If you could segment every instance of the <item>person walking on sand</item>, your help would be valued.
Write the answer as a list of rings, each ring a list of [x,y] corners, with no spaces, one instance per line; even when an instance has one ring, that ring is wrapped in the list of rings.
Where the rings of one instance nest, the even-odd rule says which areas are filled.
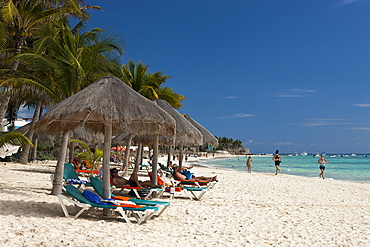
[[[272,159],[275,163],[275,166],[276,170],[275,175],[279,174],[277,173],[280,172],[280,168],[279,168],[281,161],[282,163],[282,158],[279,154],[279,150],[276,150],[275,154],[272,158]]]
[[[321,178],[325,179],[324,176],[325,166],[328,162],[324,157],[324,155],[321,155],[321,158],[318,160],[319,166],[321,173],[319,174],[319,178]]]
[[[246,164],[247,170],[248,168],[248,173],[251,173],[252,165],[251,161],[252,162],[253,161],[251,156],[250,155],[247,159]]]

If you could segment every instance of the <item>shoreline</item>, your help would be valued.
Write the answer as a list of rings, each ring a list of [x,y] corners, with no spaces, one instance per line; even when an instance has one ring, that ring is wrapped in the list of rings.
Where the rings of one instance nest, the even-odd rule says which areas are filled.
[[[368,181],[358,180],[354,180],[338,179],[327,177],[329,178],[327,178],[323,180],[332,181],[340,181],[352,183],[366,184],[370,184],[370,180]],[[215,169],[223,169],[233,171],[242,172],[246,172],[248,171],[233,169],[234,168],[221,167],[213,166],[212,164],[202,163],[203,166]],[[312,179],[322,180],[324,179],[319,179],[318,177],[314,176],[307,176],[291,174],[283,173],[281,173],[277,176],[281,175],[294,176]],[[225,159],[238,158],[238,156],[234,155],[234,156],[222,157],[213,160],[219,160]],[[256,173],[268,175],[274,174],[274,172],[271,172],[271,174],[266,172],[260,172],[252,171],[252,173]],[[271,156],[251,155],[253,157],[269,157]],[[207,162],[211,162],[212,160],[207,160]]]
[[[85,212],[78,219],[65,218],[56,196],[50,196],[51,183],[50,176],[54,171],[55,161],[44,164],[23,165],[16,163],[0,164],[0,219],[2,223],[0,227],[0,240],[3,246],[169,246],[312,246],[366,246],[370,240],[370,185],[351,182],[321,180],[283,174],[277,176],[268,174],[240,172],[214,168],[193,166],[192,170],[197,175],[217,175],[219,181],[214,188],[205,194],[201,201],[192,201],[177,194],[172,201],[168,196],[160,199],[172,203],[160,217],[152,219],[141,225],[125,223],[117,218],[106,218],[98,211]],[[73,210],[73,206],[68,206],[68,210]]]

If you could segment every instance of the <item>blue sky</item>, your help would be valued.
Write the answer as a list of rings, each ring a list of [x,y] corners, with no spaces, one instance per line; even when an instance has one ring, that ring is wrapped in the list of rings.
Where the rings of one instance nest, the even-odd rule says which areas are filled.
[[[286,152],[347,152],[370,153],[370,0],[230,0],[154,0],[121,0],[99,1],[86,0],[88,4],[101,6],[105,11],[93,11],[87,28],[99,27],[113,31],[125,40],[126,54],[121,63],[126,63],[129,58],[146,63],[151,72],[161,71],[173,77],[165,84],[186,97],[180,112],[187,113],[217,136],[239,139],[254,152],[272,152],[276,149]]]

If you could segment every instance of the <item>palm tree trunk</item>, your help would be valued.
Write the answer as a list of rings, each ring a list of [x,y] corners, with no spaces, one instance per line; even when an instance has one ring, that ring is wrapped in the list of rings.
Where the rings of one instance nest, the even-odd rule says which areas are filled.
[[[34,138],[33,142],[34,146],[32,150],[31,156],[31,160],[36,160],[37,155],[37,151],[38,139],[36,138]]]
[[[0,112],[1,126],[2,124],[2,118],[3,120],[7,109],[7,107],[10,101],[11,95],[12,94],[8,93],[7,94],[3,96],[1,101],[0,104]],[[15,48],[15,55],[17,55],[21,53],[22,48],[25,38],[26,37],[21,37],[19,38],[14,38]],[[10,69],[13,70],[17,70],[20,62],[19,60],[15,60],[11,65]]]
[[[2,96],[2,99],[0,103],[0,111],[1,127],[3,127],[2,125],[2,121],[4,118],[11,96],[10,94],[5,94],[7,95]]]
[[[32,160],[35,160],[37,156],[37,151],[38,141],[38,137],[37,134],[33,141],[34,146],[31,157]],[[44,107],[41,107],[40,110],[39,114],[39,118],[37,119],[40,119],[43,113],[43,111]]]
[[[69,136],[70,132],[67,132],[63,134],[61,145],[59,151],[58,159],[56,167],[53,181],[53,185],[51,193],[53,195],[57,195],[61,193],[62,192],[63,176],[64,170],[64,166],[66,154],[69,138]]]
[[[141,142],[140,155],[140,164],[143,164],[143,160],[144,150],[144,146]]]
[[[72,163],[72,162],[74,158],[74,150],[75,144],[74,142],[70,142],[69,145],[69,153],[68,158],[69,156],[68,162],[71,163]]]
[[[103,189],[103,198],[107,198],[110,199],[111,197],[110,184],[110,153],[112,134],[112,126],[110,123],[109,125],[105,125],[104,136],[103,158],[103,173],[102,177]],[[112,211],[107,208],[103,209],[103,214],[107,216],[111,215]]]
[[[158,160],[158,151],[159,135],[157,134],[156,133],[154,137],[153,152],[152,169],[152,182],[155,184],[157,184],[157,180]]]
[[[30,124],[29,130],[26,136],[29,140],[31,140],[33,139],[34,131],[33,129],[37,121],[38,121],[39,115],[41,108],[41,103],[38,102],[35,109],[33,116],[32,122]],[[23,164],[27,164],[28,162],[29,153],[30,149],[30,145],[24,145],[23,148],[21,156],[19,160],[19,162]]]
[[[168,154],[167,161],[167,168],[169,168],[171,159],[171,151],[172,147],[170,144],[168,147],[167,156]]]
[[[140,168],[141,163],[142,165],[141,158],[141,150],[143,145],[141,144],[143,143],[139,143],[136,154],[136,158],[135,163],[134,171],[138,172]]]
[[[127,141],[125,155],[124,157],[123,168],[125,171],[124,176],[127,176],[128,174],[128,165],[130,153],[130,147],[132,139],[132,134],[130,134]]]
[[[179,148],[179,169],[180,173],[182,171],[183,155],[183,143],[180,143]]]

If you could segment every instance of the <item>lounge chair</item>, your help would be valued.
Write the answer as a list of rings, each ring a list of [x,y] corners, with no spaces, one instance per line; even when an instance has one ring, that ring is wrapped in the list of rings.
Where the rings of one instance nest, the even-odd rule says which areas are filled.
[[[94,207],[95,208],[104,208],[117,210],[123,218],[127,223],[131,223],[128,217],[125,213],[125,211],[129,213],[129,215],[133,215],[136,219],[138,224],[144,223],[151,218],[158,209],[157,207],[148,207],[144,206],[135,208],[129,206],[125,207],[124,205],[104,204],[100,204],[94,203],[85,197],[83,193],[77,188],[72,185],[65,185],[64,187],[67,194],[72,197],[68,197],[62,194],[58,194],[58,198],[64,213],[66,217],[70,216],[66,207],[63,201],[68,201],[74,204],[74,205],[83,208],[73,217],[75,218],[79,217],[84,211]]]
[[[132,202],[133,202],[137,205],[146,206],[154,206],[158,208],[158,210],[155,216],[160,216],[164,211],[170,204],[169,202],[160,201],[148,200],[136,199],[128,197],[118,196],[111,194],[111,197],[116,200],[126,200]],[[103,197],[103,191],[102,182],[99,178],[95,177],[90,178],[90,182],[95,191],[102,197]]]
[[[201,188],[201,187],[205,187],[211,189],[213,188],[218,181],[218,180],[211,181],[207,180],[191,179],[180,179],[175,176],[174,172],[171,172],[172,176],[178,185],[193,186]]]
[[[140,194],[142,193],[146,196],[143,196],[145,200],[147,200],[155,191],[156,193],[156,197],[160,197],[163,193],[165,191],[161,188],[142,187],[135,187],[128,185],[123,186],[119,187],[116,187],[113,183],[112,179],[110,180],[111,188],[111,189],[112,194],[114,190],[118,189],[122,190],[121,191],[126,189],[128,190],[132,190],[137,198],[140,199],[141,199],[142,196]]]
[[[205,193],[210,190],[209,188],[201,187],[182,187],[182,192],[183,190],[186,194],[191,200],[195,199],[196,200],[201,200]]]
[[[79,178],[77,173],[72,163],[64,163],[64,169],[63,178],[67,184],[76,184],[80,185],[78,187],[80,188],[86,186],[91,186],[91,185],[88,181],[84,180],[82,180]]]
[[[180,180],[176,179],[176,182],[177,180],[179,185],[195,186],[201,188],[201,187],[205,187],[211,189],[215,186],[218,181],[218,180],[213,181],[199,180],[190,179],[188,180]]]
[[[170,198],[172,199],[176,193],[177,192],[185,192],[185,194],[192,200],[194,199],[199,201],[210,188],[204,187],[200,187],[202,186],[196,187],[184,186],[178,183],[177,183],[173,180],[171,180],[171,185],[167,183],[165,183],[163,179],[158,175],[157,174],[157,178],[158,184],[166,184],[166,190],[164,191],[170,193]],[[152,172],[149,172],[149,177],[152,178]],[[172,191],[171,192],[171,187],[173,187]]]

